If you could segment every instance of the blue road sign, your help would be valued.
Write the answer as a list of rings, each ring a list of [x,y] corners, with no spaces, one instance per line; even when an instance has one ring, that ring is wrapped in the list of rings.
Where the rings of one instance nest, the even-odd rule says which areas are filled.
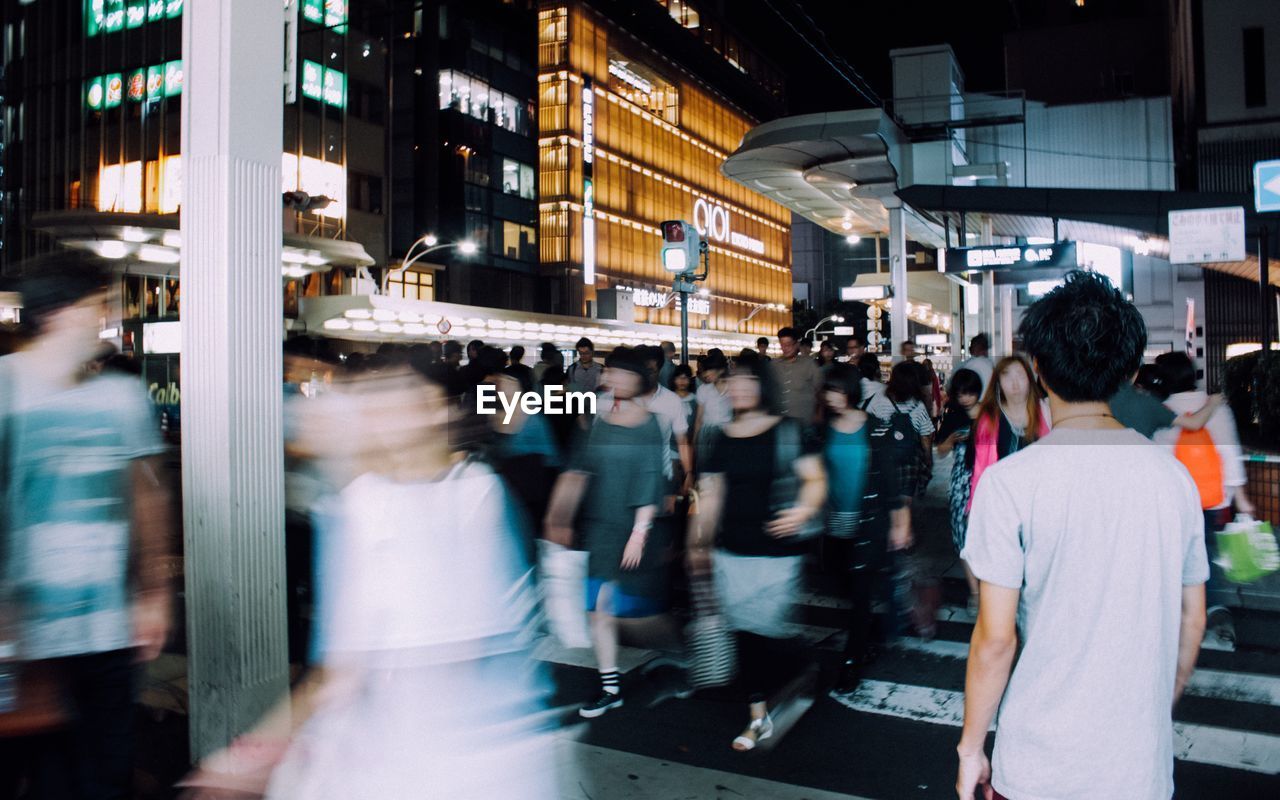
[[[1280,160],[1256,162],[1254,166],[1255,203],[1256,211],[1260,213],[1271,212],[1280,212]]]

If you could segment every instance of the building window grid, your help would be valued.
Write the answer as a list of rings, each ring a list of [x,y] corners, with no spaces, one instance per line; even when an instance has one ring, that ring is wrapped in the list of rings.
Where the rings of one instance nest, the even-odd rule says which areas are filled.
[[[414,300],[434,300],[434,273],[429,271],[422,272],[410,270],[397,274],[392,274],[388,279],[388,295]]]

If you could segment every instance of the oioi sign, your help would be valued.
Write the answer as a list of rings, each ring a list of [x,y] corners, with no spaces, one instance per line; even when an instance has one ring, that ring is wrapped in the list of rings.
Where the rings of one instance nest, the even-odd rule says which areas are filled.
[[[701,236],[722,244],[727,244],[757,254],[764,255],[765,249],[763,241],[732,230],[729,211],[720,203],[699,198],[694,202],[692,223]]]

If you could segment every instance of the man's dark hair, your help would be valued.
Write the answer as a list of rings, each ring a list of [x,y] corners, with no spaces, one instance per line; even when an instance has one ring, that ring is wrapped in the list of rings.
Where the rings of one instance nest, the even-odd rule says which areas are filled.
[[[523,358],[525,354],[525,348],[520,345],[513,345],[510,350],[510,360],[513,365],[518,364]]]
[[[969,348],[971,355],[985,355],[989,350],[989,338],[986,333],[979,333],[970,339]]]
[[[1160,368],[1154,364],[1144,364],[1139,369],[1133,382],[1135,386],[1145,391],[1163,401],[1168,398],[1168,393],[1165,389],[1164,377]]]
[[[666,358],[668,353],[674,354],[675,350],[675,346],[673,342],[669,341],[664,341],[660,343],[660,349]]]
[[[467,349],[468,357],[473,357],[472,353],[478,354],[486,345],[482,340],[476,339],[471,341],[467,345]]]
[[[635,349],[639,357],[643,360],[646,365],[655,370],[660,369],[662,362],[667,359],[663,350],[660,346],[640,346]]]
[[[1067,402],[1092,402],[1108,400],[1139,367],[1147,339],[1147,331],[1141,314],[1105,277],[1095,273],[1076,270],[1067,274],[1065,282],[1036,302],[1025,312],[1019,331],[1025,350],[1032,359],[1041,379],[1048,388]]]
[[[734,366],[746,363],[754,363],[762,359],[758,351],[748,348],[744,348],[734,360]]]
[[[477,354],[474,363],[473,377],[479,380],[491,375],[502,373],[506,366],[507,356],[502,350],[491,346],[483,346]]]
[[[1194,391],[1197,383],[1197,377],[1195,363],[1185,353],[1174,351],[1162,354],[1155,359],[1155,365],[1158,371],[1158,384],[1161,391],[1167,395],[1176,393]]]
[[[728,365],[727,360],[721,351],[712,351],[700,360],[699,367],[699,372],[715,369],[722,370],[726,369]]]
[[[762,346],[767,347],[769,344],[769,340],[767,337],[761,336],[756,341],[757,348]]]
[[[788,326],[780,329],[777,334],[777,339],[790,338],[798,342],[800,339],[800,333],[796,328]]]
[[[830,366],[823,383],[823,390],[835,390],[846,395],[850,406],[856,406],[862,401],[861,374],[858,368],[852,364],[841,362],[835,362]]]
[[[40,331],[49,315],[106,289],[110,281],[110,273],[105,261],[93,254],[73,251],[62,251],[25,260],[20,266],[23,276],[17,284],[17,291],[21,294],[23,306],[21,314],[23,325],[36,332]]]
[[[677,377],[684,376],[688,378],[692,381],[693,377],[693,372],[688,364],[681,364],[676,365],[672,373],[672,385]]]
[[[977,395],[981,399],[983,388],[981,376],[976,372],[967,368],[957,370],[952,376],[947,393],[954,403],[955,399],[960,395],[965,394]]]
[[[855,342],[861,345],[865,345],[863,338],[859,335],[855,334],[848,337],[845,342],[845,348],[847,349],[848,345]]]
[[[446,358],[452,356],[462,354],[462,346],[457,340],[448,340],[443,345],[443,354]]]
[[[594,353],[595,350],[593,342],[587,337],[580,338],[575,346],[575,349],[579,349],[585,347]]]

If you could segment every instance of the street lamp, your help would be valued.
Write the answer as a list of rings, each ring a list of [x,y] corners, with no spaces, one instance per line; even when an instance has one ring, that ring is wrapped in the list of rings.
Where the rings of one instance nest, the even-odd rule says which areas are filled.
[[[415,241],[406,252],[400,266],[392,270],[388,270],[383,276],[379,294],[386,296],[388,285],[393,276],[397,276],[402,274],[415,263],[423,257],[433,252],[456,247],[462,255],[470,256],[478,252],[479,248],[475,241],[465,240],[459,242],[439,243],[437,237],[432,234],[427,234]],[[424,248],[415,254],[414,249],[423,244]]]
[[[827,321],[832,321],[838,323],[844,322],[844,316],[837,314],[832,314],[820,320],[812,328],[808,330],[802,338],[807,339],[810,335],[815,334],[820,326]]]
[[[748,316],[738,321],[735,327],[735,331],[744,323],[750,320],[761,311],[768,310],[786,311],[786,307],[782,304],[776,304],[768,303],[759,306],[752,311]]]

